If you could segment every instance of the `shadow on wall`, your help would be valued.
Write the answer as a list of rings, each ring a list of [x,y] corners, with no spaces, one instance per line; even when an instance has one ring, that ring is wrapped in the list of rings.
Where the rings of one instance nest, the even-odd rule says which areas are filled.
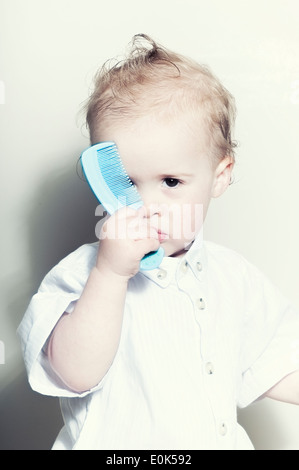
[[[46,273],[64,257],[83,244],[96,241],[95,226],[99,219],[95,217],[95,209],[98,204],[87,183],[80,178],[76,171],[76,164],[72,162],[72,166],[54,173],[42,183],[33,203],[29,218],[30,231],[29,244],[31,263],[31,274],[38,286]]]
[[[0,396],[0,450],[47,450],[51,449],[57,435],[63,424],[60,412],[58,399],[43,396],[33,392],[28,384],[25,371],[3,391]]]
[[[72,161],[70,167],[66,167],[49,175],[37,190],[33,201],[26,201],[27,207],[30,207],[26,222],[29,228],[28,237],[28,251],[31,264],[28,268],[28,273],[25,280],[23,272],[19,279],[7,280],[7,288],[8,322],[11,322],[11,327],[15,332],[20,322],[31,297],[36,291],[45,274],[61,259],[82,244],[95,241],[95,225],[99,219],[95,217],[95,210],[97,203],[86,182],[81,181],[76,172],[76,162]],[[50,449],[62,425],[58,399],[43,396],[32,391],[28,383],[25,371],[16,377],[13,373],[14,378],[0,394],[0,450],[45,450]],[[15,287],[17,282],[22,288],[16,293]]]
[[[246,408],[238,411],[238,422],[246,431],[253,445],[256,450],[282,450],[288,443],[287,439],[284,435],[278,418],[273,411],[270,399],[262,399],[264,400],[259,400],[250,405]]]

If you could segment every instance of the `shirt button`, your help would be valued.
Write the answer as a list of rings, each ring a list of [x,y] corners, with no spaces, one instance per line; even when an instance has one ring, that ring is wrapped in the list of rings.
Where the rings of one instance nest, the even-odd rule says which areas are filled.
[[[186,261],[182,263],[181,267],[181,271],[184,273],[186,273],[188,269],[188,262]]]
[[[208,362],[205,367],[206,372],[208,375],[212,375],[214,372],[214,365],[210,362]]]
[[[227,434],[228,428],[227,430],[227,425],[223,422],[222,422],[219,427],[219,433],[221,436],[225,436]]]
[[[167,275],[167,271],[166,271],[162,269],[158,271],[157,276],[158,279],[161,280],[165,279]]]
[[[203,299],[204,298],[199,298],[196,302],[197,308],[201,310],[204,310],[206,306],[205,307],[205,303]]]
[[[202,271],[203,267],[202,268],[202,264],[199,260],[196,264],[197,269],[200,273]]]

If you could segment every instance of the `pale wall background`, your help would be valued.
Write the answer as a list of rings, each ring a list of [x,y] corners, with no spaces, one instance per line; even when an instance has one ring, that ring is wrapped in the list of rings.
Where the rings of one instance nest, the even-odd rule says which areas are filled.
[[[88,188],[76,175],[76,162],[82,150],[88,146],[88,139],[77,115],[82,102],[86,99],[94,72],[107,59],[123,52],[133,34],[146,32],[166,46],[208,64],[236,97],[238,106],[237,138],[240,144],[235,175],[235,183],[222,198],[213,202],[205,229],[205,237],[239,251],[266,273],[299,308],[298,276],[299,256],[298,251],[299,229],[298,213],[299,191],[299,138],[298,133],[299,111],[299,5],[297,0],[153,0],[149,1],[135,0],[0,0],[0,67],[1,199],[1,267],[0,352],[5,345],[5,356],[0,363],[0,449],[49,449],[62,424],[57,401],[34,393],[28,388],[18,341],[15,332],[30,299],[45,274],[58,260],[81,244],[94,240],[94,227],[97,221],[94,215],[96,203]],[[299,449],[299,408],[267,400],[253,405],[240,414],[240,420],[249,433],[257,449]]]

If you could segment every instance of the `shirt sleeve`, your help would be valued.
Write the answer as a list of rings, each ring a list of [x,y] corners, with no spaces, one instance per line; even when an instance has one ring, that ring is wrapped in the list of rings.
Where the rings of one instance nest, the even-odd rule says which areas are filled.
[[[241,371],[242,377],[238,403],[238,407],[246,407],[265,393],[287,375],[299,369],[299,313],[295,308],[264,275],[255,268],[251,266],[245,277],[247,284],[245,299],[246,311],[243,335],[243,344],[241,358]]]
[[[37,293],[33,296],[22,321],[17,331],[21,341],[21,345],[29,382],[33,390],[45,395],[65,397],[85,396],[93,390],[80,394],[67,389],[66,385],[56,376],[49,363],[46,353],[47,342],[56,324],[65,312],[71,313],[76,302],[80,297],[91,270],[95,263],[97,248],[97,244],[91,244],[82,246],[63,260],[48,273],[41,284]]]

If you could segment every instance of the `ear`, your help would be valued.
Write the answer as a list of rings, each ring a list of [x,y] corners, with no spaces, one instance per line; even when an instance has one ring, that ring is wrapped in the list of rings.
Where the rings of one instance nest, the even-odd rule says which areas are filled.
[[[234,158],[230,156],[224,156],[218,164],[215,170],[215,175],[214,184],[212,190],[212,198],[216,198],[222,195],[225,191],[229,185],[231,180],[232,172],[234,165]]]

